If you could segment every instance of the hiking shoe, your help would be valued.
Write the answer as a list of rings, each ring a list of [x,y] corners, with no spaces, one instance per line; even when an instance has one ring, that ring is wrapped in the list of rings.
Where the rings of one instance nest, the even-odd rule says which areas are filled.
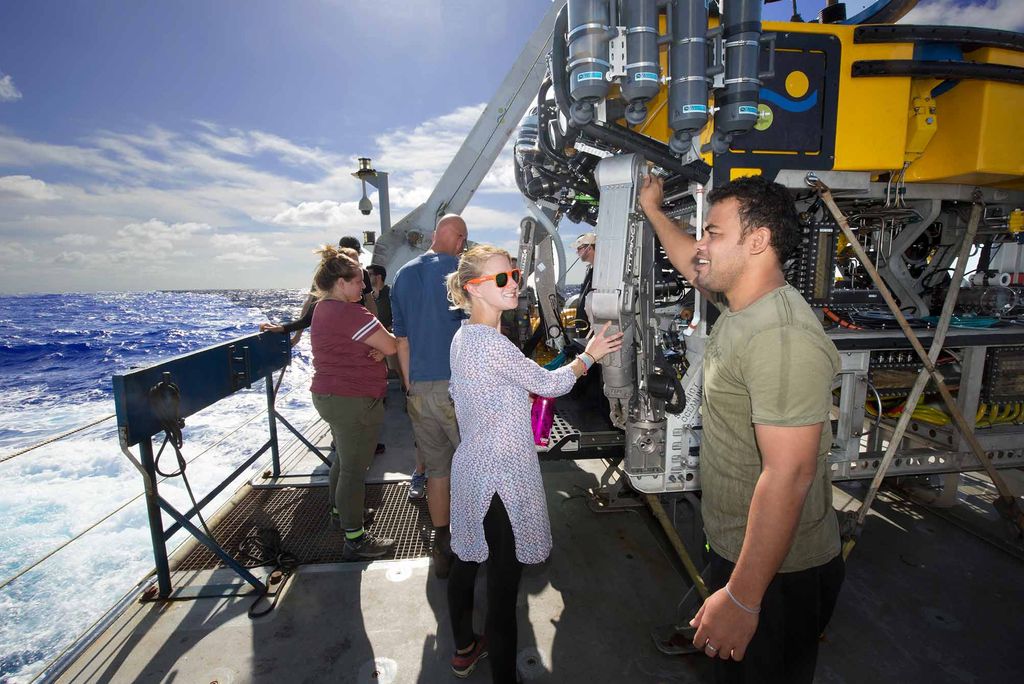
[[[460,678],[466,678],[471,674],[480,660],[488,656],[485,637],[477,637],[472,650],[465,654],[461,654],[456,653],[451,660],[451,665],[454,675]]]
[[[369,532],[365,532],[358,539],[346,539],[342,552],[342,559],[347,560],[357,560],[378,558],[388,553],[395,544],[393,539],[380,538]]]
[[[411,499],[423,499],[426,493],[425,490],[427,479],[426,473],[418,473],[414,472],[412,476],[408,496]]]
[[[340,521],[340,516],[336,508],[332,508],[330,515],[330,528],[335,531],[342,531],[342,527]],[[368,527],[372,525],[375,517],[376,509],[367,506],[364,510],[364,514],[363,521],[364,527]]]

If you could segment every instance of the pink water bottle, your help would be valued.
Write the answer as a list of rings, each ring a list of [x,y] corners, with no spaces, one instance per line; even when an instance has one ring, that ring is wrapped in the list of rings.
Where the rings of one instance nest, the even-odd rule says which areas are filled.
[[[534,396],[533,401],[531,415],[531,422],[535,444],[539,446],[547,446],[549,441],[549,434],[553,423],[554,411],[554,399],[548,397]]]

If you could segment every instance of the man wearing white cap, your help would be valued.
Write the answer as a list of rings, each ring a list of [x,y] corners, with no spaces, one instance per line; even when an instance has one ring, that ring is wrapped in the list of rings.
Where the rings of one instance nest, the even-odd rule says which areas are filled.
[[[586,310],[587,299],[594,288],[592,283],[595,259],[596,233],[588,232],[580,235],[573,244],[579,259],[588,266],[582,283],[575,316],[576,320],[575,325],[576,334],[580,337],[584,337],[590,332],[591,322]],[[575,385],[570,396],[589,405],[596,414],[609,415],[610,411],[609,403],[603,392],[602,368],[596,363],[592,370]]]
[[[578,258],[587,265],[587,270],[582,283],[576,310],[576,327],[579,334],[584,335],[589,332],[590,321],[585,309],[587,296],[593,289],[592,283],[596,244],[596,233],[590,232],[582,234],[575,240],[574,245]]]

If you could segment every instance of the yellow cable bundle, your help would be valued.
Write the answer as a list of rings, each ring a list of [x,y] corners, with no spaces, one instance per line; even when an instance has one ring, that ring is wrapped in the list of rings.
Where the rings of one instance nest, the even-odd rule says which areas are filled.
[[[914,409],[913,416],[914,419],[930,424],[940,426],[948,425],[951,421],[950,416],[943,411],[931,405],[922,405]]]

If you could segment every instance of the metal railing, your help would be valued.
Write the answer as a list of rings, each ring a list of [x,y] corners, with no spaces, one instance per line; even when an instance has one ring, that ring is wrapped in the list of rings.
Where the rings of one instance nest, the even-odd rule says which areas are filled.
[[[284,417],[276,408],[279,389],[288,364],[286,359],[275,384],[271,370],[265,374],[267,399],[267,407],[251,415],[187,461],[191,464],[220,445],[266,411],[268,418],[269,439],[241,465],[237,467],[189,511],[168,513],[176,521],[164,531],[159,515],[155,526],[150,516],[151,535],[154,540],[154,558],[167,558],[166,542],[183,528],[192,532],[198,529],[193,525],[184,525],[181,518],[188,522],[196,516],[260,457],[271,451],[271,467],[274,477],[281,477],[278,435],[275,422],[279,421],[322,461],[329,465],[327,457]],[[139,440],[140,458],[131,453],[128,442],[130,431],[119,422],[117,431],[122,450],[143,476],[144,483],[149,484],[142,492],[122,502],[100,518],[74,533],[71,537],[21,567],[12,575],[0,580],[0,591],[6,588],[144,497],[147,497],[147,507],[151,495],[158,497],[156,506],[164,511],[159,494],[159,485],[172,478],[159,475],[154,468],[148,472],[145,466],[145,443],[152,449],[152,440]],[[0,457],[1,464],[46,446],[59,442],[120,415],[116,413],[104,416]],[[248,338],[241,338],[220,346],[233,348],[244,358],[247,353],[245,349],[253,344],[252,339],[262,337],[254,334]],[[252,372],[243,374],[235,378],[235,391],[251,387]],[[179,363],[217,347],[178,357],[168,363]],[[162,368],[165,364],[158,365],[128,375]],[[273,345],[278,343],[273,337],[284,337],[266,332]],[[207,535],[200,533],[196,539],[212,541]],[[231,567],[237,564],[233,559],[227,564]],[[163,585],[169,587],[169,575]]]
[[[190,597],[185,590],[173,591],[166,543],[173,535],[184,529],[259,593],[267,592],[266,584],[224,550],[211,535],[200,512],[265,453],[271,452],[272,472],[275,477],[281,475],[277,425],[278,420],[326,464],[328,459],[275,409],[276,389],[272,374],[290,364],[290,347],[286,336],[278,333],[262,333],[241,338],[114,377],[114,394],[118,424],[118,435],[122,450],[142,475],[157,577],[158,596],[162,599]],[[176,452],[184,418],[237,392],[251,387],[252,382],[260,377],[265,378],[269,437],[262,445],[200,500],[192,499],[192,508],[181,512],[160,495],[157,464],[158,452],[154,451],[153,437],[164,432],[163,450],[169,442]],[[164,529],[161,513],[167,514],[174,522]],[[180,471],[191,496],[191,490],[182,466]],[[138,459],[131,451],[132,446],[138,446]],[[203,526],[201,530],[193,521],[196,517]],[[179,452],[179,463],[185,464]]]

